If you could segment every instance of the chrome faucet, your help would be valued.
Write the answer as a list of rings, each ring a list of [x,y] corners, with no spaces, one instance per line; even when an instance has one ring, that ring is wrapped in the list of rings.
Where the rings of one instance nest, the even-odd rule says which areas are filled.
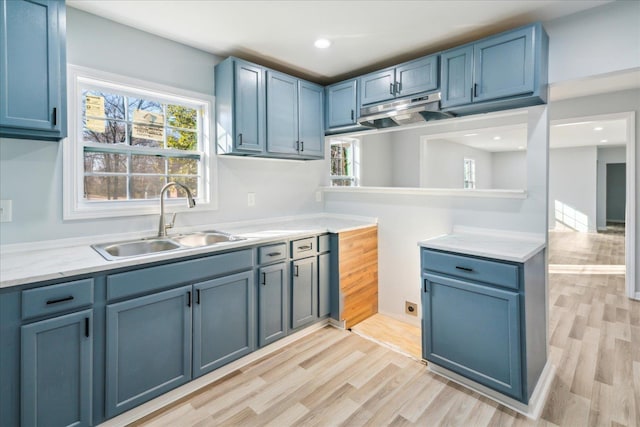
[[[160,197],[160,215],[158,237],[167,237],[167,229],[173,228],[176,216],[176,213],[173,214],[171,222],[168,224],[165,223],[164,202],[164,197],[166,192],[169,187],[174,186],[178,186],[185,190],[187,195],[188,203],[188,208],[194,208],[196,204],[189,189],[185,186],[177,182],[169,182],[161,188]]]

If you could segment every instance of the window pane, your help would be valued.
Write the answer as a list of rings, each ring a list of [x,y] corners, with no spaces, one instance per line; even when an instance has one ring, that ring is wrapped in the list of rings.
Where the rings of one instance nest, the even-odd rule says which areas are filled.
[[[198,160],[194,159],[174,158],[168,158],[169,168],[169,173],[172,174],[193,175],[197,175],[198,171]]]
[[[127,155],[107,153],[85,152],[84,155],[84,171],[92,173],[100,172],[113,173],[117,172],[126,173],[127,169]]]
[[[162,115],[163,113],[162,105],[158,102],[146,100],[141,98],[131,98],[130,96],[128,104],[128,121],[134,121],[134,115],[136,111],[149,112]],[[157,124],[164,125],[164,120]]]
[[[111,200],[126,199],[126,185],[127,179],[123,176],[84,176],[84,187],[85,199],[90,200]]]
[[[197,110],[195,109],[183,106],[168,104],[166,109],[167,119],[167,124],[172,127],[197,130]]]
[[[131,164],[131,172],[134,173],[162,174],[163,175],[166,173],[165,168],[165,159],[161,157],[155,156],[132,155]]]
[[[157,199],[163,186],[165,185],[166,181],[164,176],[139,176],[133,175],[131,178],[130,195],[131,199]]]
[[[113,119],[125,119],[124,100],[124,96],[101,91],[91,90],[83,90],[82,103],[82,112],[83,117],[89,116],[100,117],[105,117]],[[89,101],[89,108],[87,112],[87,101]]]
[[[131,145],[136,146],[143,146],[155,148],[164,148],[163,137],[158,136],[158,139],[143,138],[133,137],[133,131],[130,135]],[[157,127],[149,127],[145,126],[146,131],[156,132],[161,136],[163,132],[163,128]],[[137,126],[134,123],[133,127]]]
[[[190,151],[197,150],[197,133],[189,131],[181,131],[169,128],[168,130],[167,143],[168,148]]]
[[[125,123],[121,122],[105,120],[94,120],[89,123],[84,122],[83,137],[84,141],[89,142],[94,142],[108,144],[126,143],[126,127]],[[100,122],[104,123],[104,127],[99,130],[97,124]]]
[[[190,190],[194,198],[198,196],[197,191],[197,184],[198,182],[197,177],[182,177],[170,176],[168,181],[174,181],[184,185]],[[177,187],[177,192],[173,191],[170,197],[186,197],[186,193],[181,188]],[[176,187],[172,187],[171,191],[172,190]]]

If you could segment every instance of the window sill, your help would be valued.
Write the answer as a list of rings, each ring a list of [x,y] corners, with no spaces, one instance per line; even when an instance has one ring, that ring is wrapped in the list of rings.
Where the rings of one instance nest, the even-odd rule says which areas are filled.
[[[322,187],[323,192],[328,193],[384,194],[401,195],[409,195],[447,197],[480,198],[522,199],[527,199],[527,194],[526,190],[476,189],[472,190],[466,189],[417,188],[401,187],[333,187]]]

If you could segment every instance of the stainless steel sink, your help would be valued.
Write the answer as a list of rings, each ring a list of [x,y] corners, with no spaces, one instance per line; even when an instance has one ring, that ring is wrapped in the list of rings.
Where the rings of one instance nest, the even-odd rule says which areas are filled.
[[[201,232],[177,236],[172,238],[176,242],[183,246],[190,247],[197,247],[214,245],[220,243],[243,240],[245,239],[225,233],[216,231],[208,231],[206,232]]]
[[[92,245],[97,252],[109,261],[152,254],[169,251],[176,251],[199,247],[212,246],[224,243],[245,240],[245,238],[218,231],[205,231],[179,235],[169,238],[151,238]]]

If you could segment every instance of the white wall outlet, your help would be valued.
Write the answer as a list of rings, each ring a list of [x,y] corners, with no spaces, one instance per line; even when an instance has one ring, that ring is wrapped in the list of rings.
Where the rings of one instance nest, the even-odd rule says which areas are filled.
[[[316,202],[322,202],[322,191],[319,190],[315,192],[315,198]]]
[[[12,220],[12,200],[0,200],[0,222],[11,222]]]
[[[255,206],[255,193],[251,192],[249,193],[247,193],[247,203],[249,207],[251,207]]]

